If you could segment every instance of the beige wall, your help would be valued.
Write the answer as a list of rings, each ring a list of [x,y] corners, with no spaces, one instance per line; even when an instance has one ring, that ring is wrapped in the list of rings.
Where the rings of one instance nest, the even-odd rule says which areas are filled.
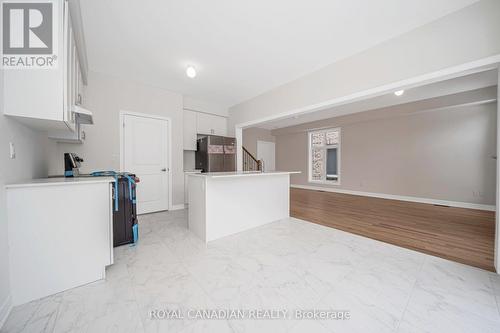
[[[272,118],[290,112],[295,112],[336,99],[346,96],[452,67],[491,56],[500,54],[500,39],[498,35],[500,28],[500,0],[483,0],[419,28],[390,40],[344,60],[337,62],[315,72],[267,92],[230,108],[229,130],[234,131],[234,125],[259,120],[263,118]]]
[[[4,187],[5,184],[25,179],[37,178],[47,176],[47,158],[46,153],[50,143],[47,138],[47,134],[34,131],[17,122],[14,120],[3,115],[3,71],[0,69],[0,322],[3,318],[2,317],[8,309],[8,302],[10,293],[9,280],[8,253],[7,223],[6,206],[6,197]],[[14,142],[16,149],[16,159],[9,159],[9,142]]]
[[[257,159],[257,141],[262,141],[275,142],[275,137],[272,135],[270,130],[259,128],[249,128],[243,130],[243,146]]]
[[[496,161],[491,157],[496,155],[496,102],[482,105],[454,107],[443,110],[402,114],[394,112],[397,116],[388,116],[370,119],[366,117],[369,112],[329,119],[321,122],[322,126],[341,127],[341,186],[325,185],[341,189],[481,204],[495,205]],[[302,125],[295,130],[273,131],[276,136],[276,161],[278,170],[303,171],[298,175],[292,175],[291,184],[326,186],[308,183],[308,152],[307,126]],[[318,128],[317,122],[308,128]]]
[[[81,171],[85,173],[97,170],[120,170],[120,154],[119,115],[121,110],[169,117],[172,121],[172,173],[173,182],[172,186],[173,204],[180,204],[184,203],[183,150],[183,100],[182,95],[162,89],[133,82],[133,81],[120,79],[94,72],[90,72],[88,85],[86,91],[86,98],[85,105],[94,113],[94,125],[85,127],[87,139],[83,145],[67,144],[57,144],[51,155],[50,174],[62,174],[64,166],[63,161],[63,152],[74,152],[81,156],[85,161],[82,165]]]

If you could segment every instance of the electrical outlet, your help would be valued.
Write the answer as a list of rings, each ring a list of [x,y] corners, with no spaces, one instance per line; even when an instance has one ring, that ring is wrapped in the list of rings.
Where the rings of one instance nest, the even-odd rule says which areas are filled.
[[[10,159],[15,159],[16,157],[15,147],[13,142],[9,142],[9,149],[10,155]]]

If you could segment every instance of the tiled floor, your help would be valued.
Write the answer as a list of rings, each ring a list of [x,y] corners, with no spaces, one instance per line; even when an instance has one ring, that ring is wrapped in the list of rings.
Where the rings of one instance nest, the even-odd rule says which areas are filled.
[[[135,247],[124,246],[115,250],[115,265],[108,268],[106,281],[98,282],[14,308],[1,332],[274,332],[500,332],[500,276],[489,272],[296,219],[280,221],[213,242],[206,246],[188,231],[185,210],[144,216],[140,220],[140,243]],[[149,312],[156,309],[204,309],[290,309],[349,310],[352,317],[348,320],[213,320],[151,320]]]

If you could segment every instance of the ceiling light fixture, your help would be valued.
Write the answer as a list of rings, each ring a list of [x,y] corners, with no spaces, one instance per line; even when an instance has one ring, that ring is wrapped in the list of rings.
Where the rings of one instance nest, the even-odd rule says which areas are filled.
[[[186,69],[186,74],[189,78],[193,78],[196,77],[196,68],[195,70],[194,66],[188,66]]]
[[[396,96],[400,96],[404,94],[405,91],[403,90],[397,90],[399,91],[395,91],[394,93]]]

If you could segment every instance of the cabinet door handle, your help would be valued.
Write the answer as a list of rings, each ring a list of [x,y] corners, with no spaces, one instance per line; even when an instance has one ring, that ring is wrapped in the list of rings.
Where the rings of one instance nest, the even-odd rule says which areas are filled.
[[[161,170],[162,172],[166,172],[168,170],[166,168],[162,168]]]

